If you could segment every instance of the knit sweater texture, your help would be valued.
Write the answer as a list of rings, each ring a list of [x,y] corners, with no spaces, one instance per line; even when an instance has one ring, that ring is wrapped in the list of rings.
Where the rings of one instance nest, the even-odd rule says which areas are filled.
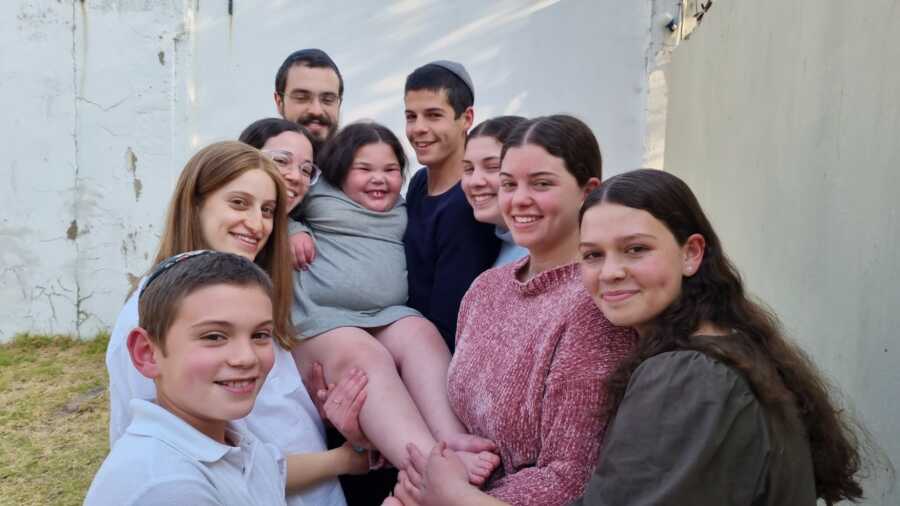
[[[581,495],[596,462],[607,420],[602,414],[606,381],[621,360],[634,348],[636,337],[632,330],[613,326],[600,312],[582,285],[578,264],[570,264],[546,271],[523,283],[516,280],[516,273],[528,265],[529,257],[511,264],[486,271],[475,280],[461,303],[457,335],[457,347],[448,372],[448,394],[454,411],[470,432],[495,441],[500,451],[501,465],[488,482],[485,492],[512,505],[565,505]]]

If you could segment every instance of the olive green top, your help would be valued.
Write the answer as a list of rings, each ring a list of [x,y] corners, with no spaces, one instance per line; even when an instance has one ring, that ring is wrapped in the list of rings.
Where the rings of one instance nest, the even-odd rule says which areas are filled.
[[[767,412],[757,399],[740,372],[699,351],[674,351],[660,354],[644,361],[633,373],[622,402],[605,436],[598,464],[582,498],[573,504],[587,506],[738,506],[816,506],[815,482],[808,438],[795,411],[783,422]]]

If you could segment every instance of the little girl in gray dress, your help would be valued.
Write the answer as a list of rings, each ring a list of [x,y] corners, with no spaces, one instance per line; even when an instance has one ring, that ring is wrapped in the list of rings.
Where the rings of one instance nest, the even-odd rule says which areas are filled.
[[[316,258],[305,270],[295,272],[293,320],[302,341],[294,348],[294,356],[305,375],[315,362],[322,363],[327,378],[339,379],[355,368],[364,370],[368,377],[367,400],[360,414],[360,424],[369,439],[398,469],[406,468],[409,443],[428,453],[439,439],[453,439],[466,432],[449,405],[446,386],[450,354],[436,327],[414,310],[404,305],[407,299],[406,261],[402,239],[407,222],[405,203],[400,195],[406,159],[399,141],[389,129],[376,123],[355,123],[344,128],[324,148],[320,157],[322,177],[299,206],[305,230],[315,242]],[[460,452],[472,483],[482,484],[500,460],[491,452]]]

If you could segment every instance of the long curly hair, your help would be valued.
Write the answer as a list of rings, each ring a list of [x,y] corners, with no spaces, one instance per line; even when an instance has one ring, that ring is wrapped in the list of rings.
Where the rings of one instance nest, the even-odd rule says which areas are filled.
[[[676,350],[694,350],[702,352],[736,369],[744,375],[761,404],[776,420],[787,420],[790,413],[797,413],[809,439],[813,462],[817,496],[830,505],[843,500],[858,500],[864,497],[859,474],[864,461],[854,421],[848,418],[832,399],[830,386],[807,355],[784,337],[776,316],[746,294],[740,274],[725,254],[720,241],[690,188],[676,176],[658,170],[640,169],[612,177],[587,197],[581,209],[580,220],[590,208],[603,203],[611,203],[646,211],[665,225],[681,246],[693,234],[702,234],[706,243],[704,256],[696,274],[683,278],[681,292],[677,299],[646,327],[633,355],[624,361],[610,379],[608,409],[613,417],[623,397],[632,373],[645,360],[661,353]],[[692,336],[705,323],[734,331],[730,336]]]

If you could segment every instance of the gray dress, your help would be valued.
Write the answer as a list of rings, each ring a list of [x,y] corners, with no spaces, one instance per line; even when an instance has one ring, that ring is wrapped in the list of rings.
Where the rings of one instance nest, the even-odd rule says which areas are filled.
[[[635,370],[615,417],[605,435],[597,467],[587,486],[584,497],[572,506],[816,506],[816,495],[809,440],[795,412],[782,421],[768,414],[756,398],[742,374],[705,354],[695,351],[674,351],[650,357]]]
[[[358,204],[324,180],[320,180],[310,190],[300,205],[299,214],[316,242],[316,256],[307,271],[294,271],[294,300],[292,318],[300,339],[310,338],[336,328],[345,326],[371,328],[387,325],[407,316],[421,316],[417,311],[405,306],[408,296],[406,261],[402,239],[407,223],[406,206],[402,196],[392,210],[384,212],[371,211]],[[295,232],[299,227],[293,225],[290,231]]]

